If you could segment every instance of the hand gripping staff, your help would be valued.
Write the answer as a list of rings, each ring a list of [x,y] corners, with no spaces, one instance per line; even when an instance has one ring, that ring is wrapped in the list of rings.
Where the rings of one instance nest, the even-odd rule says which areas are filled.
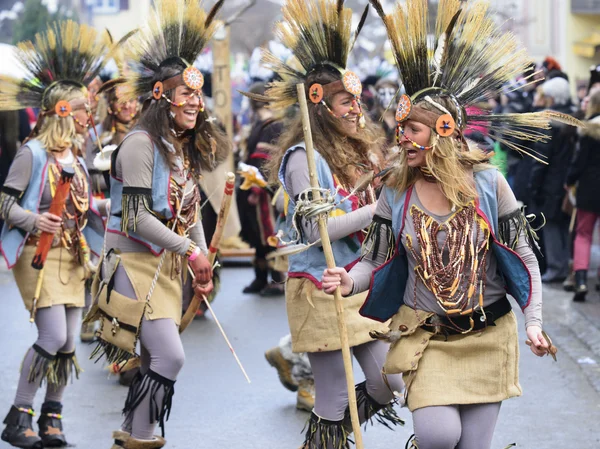
[[[208,251],[208,261],[213,265],[215,260],[229,212],[231,204],[235,183],[235,175],[229,171],[226,175],[226,183],[224,189],[224,194],[218,215],[216,227]],[[190,323],[195,315],[200,305],[201,301],[204,301],[228,346],[249,384],[250,380],[246,372],[230,342],[212,308],[207,298],[203,295],[199,298],[196,294],[191,302],[182,319],[180,325],[180,334],[184,331]],[[194,275],[188,264],[188,270],[194,279]]]
[[[44,267],[48,253],[51,248],[54,237],[54,234],[42,232],[40,236],[36,251],[31,265],[34,269],[39,270],[32,308],[30,314],[30,322],[34,323],[37,309],[37,303],[40,297],[43,280],[44,271]],[[71,168],[62,167],[61,174],[48,212],[57,216],[62,217],[65,205],[70,193],[71,182],[74,176],[74,170]]]
[[[336,311],[346,378],[348,394],[350,414],[356,449],[364,449],[358,414],[351,355],[348,341],[347,328],[344,316],[344,305],[339,286],[334,293],[334,300]],[[310,182],[312,189],[314,202],[319,202],[321,198],[321,193],[319,189],[311,129],[304,84],[300,83],[296,85],[302,118]],[[319,214],[317,218],[321,241],[328,268],[332,268],[336,266],[327,227],[327,214]]]

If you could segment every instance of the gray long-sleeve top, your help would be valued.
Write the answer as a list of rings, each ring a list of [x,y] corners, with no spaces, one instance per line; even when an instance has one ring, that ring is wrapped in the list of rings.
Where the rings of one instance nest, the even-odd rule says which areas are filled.
[[[184,256],[192,240],[206,255],[207,247],[202,224],[200,220],[189,230],[189,237],[178,235],[162,223],[151,211],[147,210],[142,199],[138,197],[137,204],[133,201],[129,201],[129,211],[123,211],[123,214],[129,213],[128,230],[132,231],[135,223],[135,231],[139,236],[156,245],[167,250]],[[130,187],[152,189],[152,177],[154,162],[154,146],[149,137],[143,133],[137,133],[130,136],[123,142],[116,159],[116,176],[123,180],[123,188]],[[150,251],[147,247],[130,239],[123,235],[112,233],[107,233],[107,248],[117,247],[124,252],[143,252]],[[185,187],[187,192],[196,187],[193,179],[189,179]],[[184,180],[178,178],[178,183]]]
[[[39,213],[25,210],[18,203],[10,204],[10,209],[0,211],[0,213],[8,223],[27,232],[33,232],[36,228],[36,223],[38,216],[48,211],[50,207],[52,200],[50,181],[48,176],[42,192],[39,208]],[[31,175],[33,160],[33,155],[31,149],[25,145],[19,149],[11,166],[6,180],[4,186],[18,191],[23,192],[27,189]],[[108,200],[97,200],[100,215],[106,216],[108,212],[107,210]],[[59,161],[63,166],[70,166],[75,162],[71,154],[69,157]],[[67,208],[72,207],[70,198],[67,198]],[[49,156],[54,159],[53,153]],[[70,223],[66,223],[67,229]]]
[[[329,236],[331,241],[335,241],[366,228],[371,222],[373,215],[371,206],[363,206],[363,207],[344,215],[329,218],[327,222]],[[294,199],[302,192],[311,187],[306,152],[304,149],[298,149],[290,155],[286,167],[285,180],[289,197]],[[303,218],[301,221],[302,227],[302,231],[308,244],[316,241],[320,238],[317,220],[307,220]]]
[[[515,251],[522,259],[530,272],[532,280],[532,289],[530,305],[525,309],[525,323],[526,327],[533,325],[542,326],[542,290],[540,273],[538,264],[535,254],[528,244],[524,229],[522,229]],[[369,289],[372,271],[385,262],[389,247],[385,234],[387,230],[383,226],[380,230],[380,243],[377,253],[367,252],[360,262],[355,265],[349,273],[354,282],[352,295]],[[416,274],[414,268],[416,263],[409,250],[406,251],[409,262],[407,288],[404,295],[404,303],[411,308],[415,307],[415,298],[419,309],[440,314],[444,314],[432,292],[427,289],[420,279],[415,278]],[[493,252],[489,250],[486,262],[486,287],[484,295],[484,307],[500,299],[506,294],[503,282],[497,270],[497,263]],[[505,178],[498,172],[498,185],[497,189],[498,207],[498,217],[504,217],[519,209],[517,201]],[[392,210],[385,195],[381,195],[375,214],[385,219],[392,220]],[[408,211],[413,204],[426,212],[439,222],[445,221],[451,214],[444,216],[437,216],[425,210],[414,189]],[[402,237],[402,244],[406,247],[406,235],[411,235],[412,241],[416,242],[414,227],[411,219],[406,219]],[[412,287],[417,281],[417,293],[416,299]],[[514,236],[515,230],[511,224],[511,241]],[[445,238],[445,235],[438,235],[438,238]]]

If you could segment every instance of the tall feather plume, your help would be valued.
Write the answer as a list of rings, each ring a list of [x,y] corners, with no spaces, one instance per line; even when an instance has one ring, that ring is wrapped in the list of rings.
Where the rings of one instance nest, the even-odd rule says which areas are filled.
[[[473,0],[464,3],[459,0],[440,0],[435,30],[427,30],[427,0],[399,0],[393,14],[386,15],[379,0],[369,0],[383,20],[390,40],[399,72],[408,94],[413,95],[422,90],[433,87],[441,87],[456,99],[462,108],[467,108],[482,99],[494,98],[501,93],[504,85],[522,73],[532,63],[525,49],[520,47],[513,33],[503,31],[494,21],[487,0]],[[542,162],[544,157],[527,147],[527,143],[546,142],[549,138],[549,131],[552,120],[575,126],[584,126],[582,123],[567,115],[552,110],[527,114],[510,114],[468,115],[464,126],[468,127],[476,124],[489,126],[496,139],[514,150],[522,152]],[[427,35],[434,35],[437,45],[433,52],[427,52]]]
[[[281,61],[267,50],[263,51],[263,63],[281,77],[281,81],[276,81],[270,84],[266,94],[270,101],[270,107],[274,109],[287,108],[297,102],[296,84],[304,82],[309,71],[324,65],[332,65],[342,69],[346,67],[349,53],[360,29],[357,29],[352,40],[352,10],[344,6],[344,0],[287,0],[282,8],[283,20],[275,25],[275,36],[287,47],[291,49],[299,65],[298,70]]]
[[[54,105],[42,105],[45,90],[55,82],[66,81],[86,86],[97,76],[114,49],[110,44],[110,39],[107,33],[99,33],[94,29],[86,25],[80,25],[72,21],[53,22],[46,31],[36,35],[33,41],[26,41],[18,44],[15,51],[18,60],[26,70],[27,74],[24,79],[18,79],[6,76],[0,76],[0,110],[15,110],[30,107],[48,108]]]
[[[141,28],[128,42],[124,54],[126,62],[127,80],[123,89],[123,96],[127,98],[144,97],[150,94],[156,80],[156,74],[163,62],[171,58],[179,58],[188,64],[192,65],[212,37],[219,25],[215,18],[223,4],[223,0],[218,1],[208,13],[203,9],[201,1],[181,0],[157,0],[151,12],[150,17],[145,27]]]

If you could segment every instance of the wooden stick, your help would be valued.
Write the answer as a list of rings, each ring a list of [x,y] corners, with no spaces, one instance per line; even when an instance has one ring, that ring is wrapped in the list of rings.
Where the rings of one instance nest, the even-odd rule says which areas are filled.
[[[234,349],[213,310],[206,296],[202,295],[202,299],[205,303],[208,309],[211,313],[214,320],[218,327],[228,346],[237,363],[249,384],[251,381],[244,368]],[[193,279],[194,277],[194,273],[188,265],[188,270]]]
[[[224,189],[224,195],[221,204],[220,210],[217,219],[217,224],[208,249],[208,260],[212,268],[223,234],[230,208],[235,184],[235,175],[229,171],[226,175],[226,183]],[[179,330],[180,334],[186,329],[193,319],[199,308],[202,298],[208,305],[208,301],[204,297],[200,298],[195,295],[182,318]]]
[[[334,293],[334,300],[336,311],[344,365],[346,377],[351,421],[354,434],[355,444],[357,449],[364,449],[359,420],[351,356],[344,313],[343,300],[339,286]],[[313,189],[313,198],[316,202],[321,198],[315,160],[311,128],[305,91],[304,84],[301,83],[296,85],[302,118],[310,182]],[[335,268],[335,262],[327,227],[327,218],[322,214],[318,216],[318,226],[323,250],[328,268]]]

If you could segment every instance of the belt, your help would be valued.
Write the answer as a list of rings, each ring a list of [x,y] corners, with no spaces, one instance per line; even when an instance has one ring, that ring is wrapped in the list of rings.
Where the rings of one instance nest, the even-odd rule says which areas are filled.
[[[485,314],[479,309],[474,312],[472,316],[458,316],[450,319],[448,316],[435,315],[427,319],[421,328],[429,332],[436,332],[436,328],[442,328],[440,333],[448,335],[457,335],[469,330],[474,331],[480,331],[489,326],[495,326],[495,321],[507,314],[513,309],[507,297],[504,297],[484,308]],[[472,318],[474,326],[471,330],[470,318]]]

